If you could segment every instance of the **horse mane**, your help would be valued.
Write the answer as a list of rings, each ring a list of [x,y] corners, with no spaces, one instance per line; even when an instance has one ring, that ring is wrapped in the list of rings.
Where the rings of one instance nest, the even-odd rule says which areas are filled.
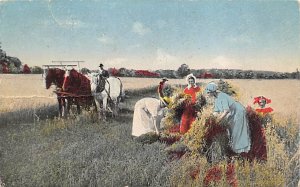
[[[71,69],[73,70],[70,70],[70,74],[69,77],[70,75],[70,80],[78,84],[79,84],[83,81],[84,82],[88,82],[89,84],[90,80],[88,78],[76,70],[75,69]]]
[[[86,94],[90,94],[90,80],[85,76],[74,69],[71,69],[69,73],[69,78],[67,80],[66,86],[69,91],[73,93]]]
[[[49,84],[54,83],[57,87],[61,88],[63,83],[65,71],[61,69],[57,68],[52,68],[48,69],[47,75],[45,79],[46,79],[46,84]]]

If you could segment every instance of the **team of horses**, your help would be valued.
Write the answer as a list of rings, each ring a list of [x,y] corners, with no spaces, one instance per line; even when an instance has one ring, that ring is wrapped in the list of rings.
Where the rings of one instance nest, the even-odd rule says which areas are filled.
[[[118,115],[119,105],[122,96],[123,90],[122,82],[118,77],[114,77],[105,78],[95,72],[86,76],[74,69],[70,70],[65,70],[57,68],[50,68],[46,70],[44,76],[46,84],[46,89],[50,89],[51,85],[55,85],[59,109],[59,113],[61,117],[68,115],[72,105],[77,105],[77,113],[80,113],[82,108],[89,110],[93,105],[98,113],[99,120],[100,119],[106,120],[106,114],[109,110],[114,116]]]

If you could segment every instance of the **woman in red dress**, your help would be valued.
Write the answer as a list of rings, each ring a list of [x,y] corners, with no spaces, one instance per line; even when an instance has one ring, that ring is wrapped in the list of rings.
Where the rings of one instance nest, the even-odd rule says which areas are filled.
[[[201,89],[200,87],[196,85],[196,78],[193,74],[189,74],[186,79],[188,84],[188,86],[184,89],[184,93],[191,96],[191,101],[185,103],[185,107],[181,118],[180,131],[181,134],[185,134],[191,128],[191,124],[195,121],[197,114],[197,113],[195,110],[194,106],[196,102],[196,94],[201,91]]]

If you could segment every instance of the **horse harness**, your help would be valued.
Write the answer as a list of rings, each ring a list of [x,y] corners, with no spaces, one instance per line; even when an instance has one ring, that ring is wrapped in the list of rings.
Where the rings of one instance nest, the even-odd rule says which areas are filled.
[[[97,77],[97,82],[96,93],[100,93],[104,91],[107,93],[109,101],[113,101],[112,100],[110,96],[110,84],[108,80],[104,77],[100,75]],[[106,82],[109,86],[109,89],[107,90],[106,91],[105,86]]]
[[[97,83],[96,81],[97,86],[96,89],[96,93],[100,93],[105,90],[105,85],[107,81],[109,83],[105,78],[99,75],[97,78]]]
[[[103,75],[98,75],[97,80],[97,82],[96,93],[100,93],[104,91],[107,93],[109,101],[112,101],[112,98],[110,96],[110,84],[106,77],[102,76]],[[119,79],[121,86],[120,84],[121,88],[120,86],[120,92],[118,97],[118,101],[119,100],[122,94],[122,90],[123,86],[122,81],[121,82],[120,78],[117,77],[118,81]],[[106,91],[105,86],[106,82],[109,86],[109,89],[107,90]]]

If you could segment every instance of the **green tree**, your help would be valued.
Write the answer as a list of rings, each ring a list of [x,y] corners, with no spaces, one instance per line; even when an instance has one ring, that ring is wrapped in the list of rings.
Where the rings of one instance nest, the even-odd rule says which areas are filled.
[[[80,70],[82,74],[87,74],[92,72],[87,68],[83,68]]]
[[[190,73],[190,69],[188,65],[187,64],[183,64],[178,68],[177,73],[177,74],[179,77],[183,77],[189,74]]]
[[[34,74],[42,74],[43,73],[43,69],[41,67],[37,66],[33,66],[32,68],[31,66],[31,73]]]
[[[17,67],[13,64],[15,63],[10,63],[8,67],[9,69],[9,73],[15,74],[20,73],[21,69],[20,71],[20,68]]]

